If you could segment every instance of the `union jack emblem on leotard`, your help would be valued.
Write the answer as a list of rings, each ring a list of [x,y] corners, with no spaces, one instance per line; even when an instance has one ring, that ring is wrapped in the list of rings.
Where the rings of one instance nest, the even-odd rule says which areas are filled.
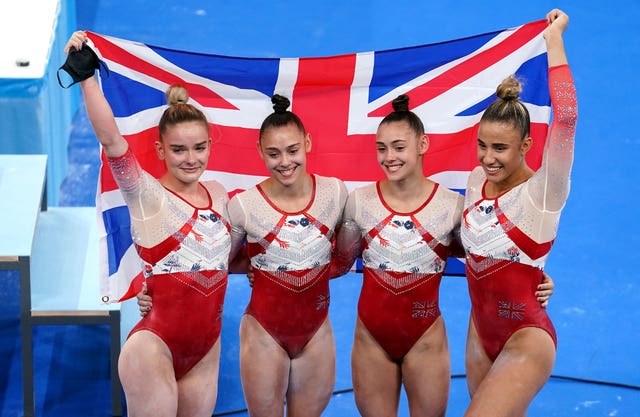
[[[329,293],[326,293],[322,294],[317,297],[316,310],[321,310],[326,309],[329,307],[330,299],[330,295]]]
[[[516,320],[523,320],[525,311],[526,305],[525,303],[513,303],[505,301],[498,301],[498,316],[502,318]]]
[[[421,319],[429,317],[436,317],[438,312],[437,302],[433,301],[414,301],[413,304],[411,317]]]

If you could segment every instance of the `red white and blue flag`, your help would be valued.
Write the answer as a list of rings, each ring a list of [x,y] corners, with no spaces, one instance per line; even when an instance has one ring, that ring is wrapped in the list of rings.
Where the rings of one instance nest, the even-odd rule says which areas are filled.
[[[391,110],[391,101],[400,94],[409,94],[410,107],[425,123],[431,144],[424,161],[424,174],[452,189],[463,191],[469,173],[476,165],[476,127],[482,112],[495,97],[496,86],[510,74],[515,74],[524,84],[522,98],[531,113],[534,147],[527,157],[531,168],[539,168],[550,115],[550,102],[547,84],[547,58],[542,32],[546,26],[545,21],[537,21],[514,28],[441,43],[390,50],[325,57],[293,58],[250,58],[209,55],[167,49],[92,33],[88,34],[95,50],[108,66],[110,74],[101,78],[103,91],[113,110],[119,129],[137,155],[142,167],[156,177],[165,170],[156,156],[153,145],[158,136],[157,124],[166,104],[164,93],[169,85],[179,82],[187,87],[191,103],[200,108],[210,120],[213,144],[212,153],[204,179],[217,179],[232,193],[249,188],[269,175],[256,150],[259,126],[272,109],[270,98],[276,92],[292,99],[291,110],[300,116],[312,137],[313,146],[308,158],[309,172],[342,178],[350,190],[381,178],[383,174],[377,163],[374,137],[378,124]],[[131,239],[128,210],[107,165],[102,164],[96,205],[103,225],[101,295],[104,302],[115,302],[136,294],[142,279],[139,261]],[[447,272],[462,274],[463,267],[453,259]]]

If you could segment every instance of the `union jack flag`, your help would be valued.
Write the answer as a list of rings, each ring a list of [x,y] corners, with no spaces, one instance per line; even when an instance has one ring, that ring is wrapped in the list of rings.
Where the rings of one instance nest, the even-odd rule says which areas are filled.
[[[342,178],[350,190],[383,177],[376,160],[374,138],[378,124],[391,109],[391,101],[400,94],[409,94],[411,108],[425,123],[431,144],[424,161],[424,174],[452,189],[463,191],[469,173],[476,164],[475,132],[481,113],[495,97],[495,88],[507,75],[514,74],[524,82],[523,99],[531,113],[534,149],[528,153],[528,164],[535,169],[539,167],[550,115],[546,51],[542,33],[547,24],[542,20],[513,28],[442,43],[388,50],[324,57],[292,58],[250,58],[209,55],[167,49],[89,32],[91,45],[108,67],[111,75],[101,78],[103,91],[113,109],[119,129],[137,155],[142,167],[156,177],[162,175],[164,168],[155,155],[153,144],[158,136],[157,124],[165,105],[164,93],[169,85],[179,82],[188,88],[191,103],[203,110],[211,123],[213,144],[212,155],[203,180],[214,178],[223,183],[231,194],[249,188],[269,175],[256,150],[259,125],[272,110],[270,98],[275,92],[290,97],[291,109],[301,117],[313,140],[312,152],[308,156],[308,170],[317,174]],[[102,164],[96,205],[101,214],[103,237],[101,243],[103,253],[101,289],[104,302],[115,302],[135,294],[142,279],[139,262],[130,235],[128,213],[108,166]],[[460,263],[451,262],[447,272],[464,273]]]

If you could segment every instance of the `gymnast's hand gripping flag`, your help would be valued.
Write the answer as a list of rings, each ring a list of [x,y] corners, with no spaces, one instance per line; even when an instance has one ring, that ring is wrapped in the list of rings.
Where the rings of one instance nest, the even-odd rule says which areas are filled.
[[[312,137],[313,147],[308,157],[308,170],[317,174],[342,178],[350,189],[384,177],[376,159],[375,134],[379,121],[392,110],[391,101],[400,94],[409,94],[411,108],[425,123],[431,145],[424,159],[424,174],[451,189],[463,191],[469,173],[477,164],[476,154],[477,124],[484,109],[495,97],[495,89],[504,78],[513,73],[524,82],[522,97],[531,114],[534,147],[527,155],[528,164],[536,170],[540,165],[550,114],[546,50],[542,34],[547,22],[537,21],[514,28],[441,43],[390,50],[323,57],[293,58],[250,58],[209,55],[167,49],[92,33],[88,34],[94,49],[110,69],[110,76],[101,78],[102,89],[113,110],[119,128],[145,170],[158,178],[164,171],[164,165],[157,159],[153,145],[158,137],[157,124],[166,105],[164,93],[169,85],[179,82],[187,87],[191,103],[203,110],[211,124],[213,146],[210,161],[202,180],[215,179],[224,184],[230,194],[249,188],[269,175],[256,149],[259,125],[272,110],[270,98],[275,92],[291,98],[291,110],[300,116]],[[96,202],[101,231],[101,294],[103,302],[117,302],[136,295],[142,282],[141,265],[131,239],[128,209],[103,158]],[[457,259],[450,259],[448,273],[464,274],[463,266]]]

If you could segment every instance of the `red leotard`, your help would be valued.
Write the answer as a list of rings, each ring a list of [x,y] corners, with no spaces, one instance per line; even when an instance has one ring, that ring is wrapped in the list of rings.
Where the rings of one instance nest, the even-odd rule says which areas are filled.
[[[359,251],[358,241],[362,240],[363,282],[358,304],[358,316],[363,324],[378,343],[394,361],[400,361],[440,315],[439,304],[439,286],[449,252],[449,244],[459,223],[462,205],[462,195],[435,184],[430,195],[425,195],[424,203],[412,213],[400,213],[390,208],[384,200],[377,183],[359,188],[350,194],[345,210],[344,219],[339,236],[334,263],[349,267]]]
[[[313,176],[313,193],[309,206],[297,213],[288,213],[281,210],[266,196],[259,185],[233,197],[229,203],[233,240],[246,235],[247,247],[254,273],[254,282],[250,301],[245,312],[255,318],[292,358],[296,357],[311,339],[327,317],[329,304],[329,265],[331,253],[331,240],[336,225],[340,219],[347,193],[343,183],[335,178]]]
[[[542,166],[529,180],[494,198],[488,198],[485,194],[486,177],[481,167],[476,168],[470,176],[465,199],[465,208],[461,232],[461,240],[466,252],[466,271],[472,305],[472,319],[487,354],[494,361],[512,334],[523,327],[538,327],[547,331],[552,339],[557,344],[555,330],[547,314],[535,297],[536,287],[542,280],[542,271],[557,231],[560,214],[569,190],[569,180],[573,156],[573,145],[577,112],[575,90],[569,67],[564,65],[549,69],[549,81],[554,117],[546,144]]]
[[[133,329],[129,335],[141,330],[148,330],[159,336],[170,349],[176,378],[181,378],[208,353],[220,335],[222,312],[227,281],[230,244],[230,228],[226,209],[227,195],[222,186],[215,182],[202,183],[210,200],[207,207],[195,207],[160,185],[158,181],[141,169],[129,150],[124,156],[108,160],[129,207],[132,220],[132,233],[136,247],[142,261],[149,294],[153,299],[154,307]]]

